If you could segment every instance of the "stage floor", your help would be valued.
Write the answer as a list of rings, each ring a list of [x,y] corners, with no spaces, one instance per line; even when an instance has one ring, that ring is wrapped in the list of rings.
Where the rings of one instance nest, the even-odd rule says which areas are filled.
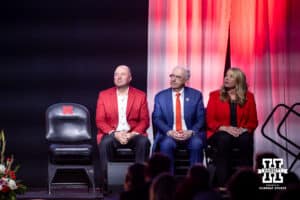
[[[50,194],[48,194],[48,189],[46,188],[30,188],[26,193],[22,195],[18,195],[17,198],[19,200],[50,200],[48,199],[55,200],[97,200],[104,199],[104,197],[102,193],[97,188],[95,193],[86,189],[78,188],[70,188],[56,189]]]

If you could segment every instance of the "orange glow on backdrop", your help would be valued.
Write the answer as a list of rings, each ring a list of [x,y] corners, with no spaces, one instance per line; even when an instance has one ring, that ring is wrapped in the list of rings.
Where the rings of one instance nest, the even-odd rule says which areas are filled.
[[[168,74],[175,65],[186,66],[190,69],[192,74],[189,85],[202,91],[205,105],[207,104],[209,92],[217,89],[221,86],[223,77],[228,39],[230,36],[230,50],[231,66],[239,67],[245,72],[249,85],[249,90],[255,94],[259,119],[259,126],[256,131],[255,138],[255,151],[270,150],[283,157],[287,155],[260,135],[260,127],[272,109],[279,103],[290,105],[296,102],[300,102],[300,92],[298,88],[300,84],[300,69],[297,65],[300,51],[300,23],[298,23],[300,3],[296,0],[207,0],[149,0],[148,52],[148,86],[147,91],[150,110],[152,110],[154,95],[161,90],[169,87]],[[286,125],[286,134],[300,144],[300,137],[293,134],[300,128],[294,120],[290,120],[291,124]],[[269,131],[275,139],[279,139],[275,132],[276,124],[283,114],[279,113],[274,119],[270,127]]]
[[[189,85],[202,91],[204,95],[205,102],[207,102],[208,92],[219,88],[222,82],[226,54],[230,8],[229,1],[218,0],[218,1],[180,0],[168,0],[164,1],[156,0],[149,1],[149,39],[148,67],[148,95],[150,108],[153,108],[153,99],[155,94],[160,90],[169,87],[168,76],[174,66],[186,66],[190,69],[192,74]],[[162,18],[157,18],[158,15]]]

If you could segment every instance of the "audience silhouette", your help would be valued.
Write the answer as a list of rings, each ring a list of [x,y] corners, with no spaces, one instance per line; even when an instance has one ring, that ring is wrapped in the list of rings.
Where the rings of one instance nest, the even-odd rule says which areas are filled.
[[[176,184],[176,180],[174,176],[169,173],[165,172],[163,173],[162,173],[155,178],[154,178],[150,188],[150,200],[175,200]]]
[[[121,192],[120,196],[120,200],[138,200],[147,198],[148,194],[144,191],[145,183],[146,185],[145,176],[145,172],[146,166],[143,164],[139,163],[135,163],[130,166],[129,166],[125,179],[124,188],[124,192]]]
[[[176,195],[176,200],[197,199],[210,199],[214,200],[217,199],[221,199],[221,198],[220,194],[212,189],[210,185],[210,176],[209,172],[207,168],[201,164],[195,164],[195,165],[191,167],[188,171],[187,175],[184,180],[180,183],[178,185]]]
[[[259,193],[260,179],[257,173],[254,172],[253,169],[249,168],[241,168],[235,173],[230,177],[227,187],[231,200],[248,200],[259,199]]]
[[[262,175],[258,174],[256,170],[263,168],[262,161],[265,158],[278,158],[273,152],[264,152],[260,153],[255,156],[255,164],[254,168],[247,167],[239,168],[230,178],[226,184],[224,190],[220,190],[220,188],[213,188],[210,181],[210,174],[208,169],[203,165],[199,163],[191,166],[184,178],[179,179],[171,173],[171,162],[169,157],[159,152],[155,152],[144,164],[139,163],[135,163],[129,166],[124,183],[124,191],[114,198],[114,200],[188,200],[250,200],[254,199],[263,200],[291,200],[298,199],[300,195],[300,181],[296,173],[292,172],[283,175],[284,182],[280,185],[285,189],[279,190],[264,190],[263,188]],[[108,197],[107,199],[112,199]]]

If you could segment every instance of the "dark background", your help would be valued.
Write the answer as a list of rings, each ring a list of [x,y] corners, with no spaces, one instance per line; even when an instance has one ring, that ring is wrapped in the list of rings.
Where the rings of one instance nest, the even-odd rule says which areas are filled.
[[[16,164],[20,164],[21,168],[17,174],[17,178],[22,180],[28,187],[47,187],[47,144],[45,138],[45,110],[52,104],[59,102],[71,102],[83,104],[90,110],[93,135],[96,147],[95,111],[98,92],[103,89],[113,86],[113,72],[116,65],[127,64],[132,68],[133,78],[132,85],[146,92],[147,70],[147,35],[148,1],[144,0],[62,0],[28,0],[24,1],[9,1],[0,4],[0,18],[1,22],[0,41],[0,94],[0,129],[4,129],[7,139],[7,155],[14,154]],[[96,166],[96,177],[98,177],[97,167],[99,163],[98,152],[95,152]]]

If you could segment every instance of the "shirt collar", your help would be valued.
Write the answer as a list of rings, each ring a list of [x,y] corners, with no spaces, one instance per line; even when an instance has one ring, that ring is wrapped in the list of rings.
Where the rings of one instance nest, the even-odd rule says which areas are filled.
[[[177,92],[173,90],[172,89],[172,94],[175,95],[178,93],[180,93],[181,97],[183,93],[184,95],[184,88],[183,88],[178,92]]]
[[[129,88],[128,86],[128,88],[125,95],[120,95],[118,91],[117,89],[116,91],[117,96],[128,96]]]

